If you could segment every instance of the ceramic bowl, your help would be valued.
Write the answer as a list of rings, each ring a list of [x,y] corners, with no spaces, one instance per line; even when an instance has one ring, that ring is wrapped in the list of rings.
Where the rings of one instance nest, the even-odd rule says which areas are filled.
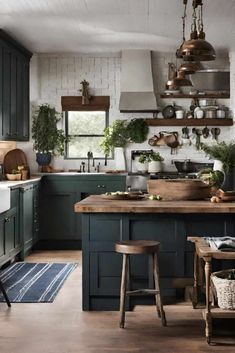
[[[21,174],[20,173],[18,174],[6,174],[6,178],[11,181],[17,181],[21,180]]]

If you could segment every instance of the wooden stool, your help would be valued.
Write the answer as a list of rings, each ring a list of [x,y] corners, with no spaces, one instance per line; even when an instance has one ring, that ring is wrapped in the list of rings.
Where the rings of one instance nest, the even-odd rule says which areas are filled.
[[[120,294],[120,328],[124,328],[125,322],[125,303],[126,295],[155,295],[156,301],[156,306],[158,315],[161,319],[162,325],[165,326],[167,324],[163,308],[160,289],[159,271],[157,255],[159,248],[160,243],[156,241],[140,240],[135,241],[125,241],[119,242],[115,244],[115,248],[116,252],[123,254],[123,259],[122,272]],[[155,285],[155,289],[140,289],[131,291],[127,291],[127,287],[129,287],[129,281],[130,277],[129,268],[129,255],[133,254],[149,254],[152,256],[153,264],[153,272]]]

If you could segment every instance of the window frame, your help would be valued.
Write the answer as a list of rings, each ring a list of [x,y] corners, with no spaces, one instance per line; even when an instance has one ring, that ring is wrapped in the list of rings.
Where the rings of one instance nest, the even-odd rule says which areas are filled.
[[[68,134],[69,126],[68,120],[69,114],[70,111],[65,111],[64,113],[65,119],[65,133],[66,137],[102,137],[105,135],[103,134],[88,134],[70,135]],[[87,156],[81,157],[68,157],[68,146],[69,142],[67,141],[66,140],[65,147],[65,152],[64,159],[67,160],[82,160],[87,159]],[[97,110],[98,111],[105,112],[105,127],[106,129],[109,125],[109,110]],[[105,160],[105,154],[104,157],[95,157],[96,160]],[[78,110],[80,109],[76,110],[71,110],[71,111],[80,112],[84,112],[84,110]],[[95,110],[86,110],[86,112],[94,112]],[[112,157],[106,158],[109,159],[113,159],[113,152],[111,156]]]

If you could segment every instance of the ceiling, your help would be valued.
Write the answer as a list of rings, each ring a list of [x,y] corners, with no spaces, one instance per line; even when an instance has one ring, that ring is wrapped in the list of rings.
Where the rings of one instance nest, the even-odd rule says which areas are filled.
[[[149,49],[159,51],[175,51],[182,39],[182,28],[183,0],[6,0],[0,0],[0,26],[34,53],[74,53],[115,52],[125,49]],[[204,21],[207,38],[217,50],[228,51],[235,51],[235,28],[234,24],[235,12],[235,0],[204,0]],[[190,29],[191,11],[191,0],[189,0],[187,30],[187,38]]]

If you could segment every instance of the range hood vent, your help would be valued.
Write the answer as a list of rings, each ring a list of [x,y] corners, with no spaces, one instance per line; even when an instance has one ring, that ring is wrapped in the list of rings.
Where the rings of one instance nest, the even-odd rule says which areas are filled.
[[[154,92],[152,71],[151,58],[151,52],[148,50],[124,50],[122,53],[121,80],[121,90],[120,101],[119,106],[120,112],[157,112],[157,104],[156,97]]]

